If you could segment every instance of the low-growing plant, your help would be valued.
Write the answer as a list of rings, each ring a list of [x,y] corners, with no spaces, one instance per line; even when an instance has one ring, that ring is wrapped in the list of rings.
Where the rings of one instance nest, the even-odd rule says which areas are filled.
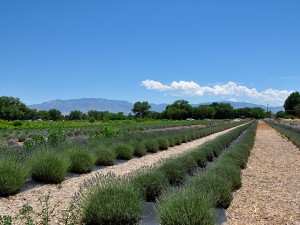
[[[239,167],[235,165],[221,162],[208,168],[208,171],[218,174],[227,180],[227,182],[231,183],[231,190],[235,190],[239,189],[242,185],[241,176],[241,172]]]
[[[88,225],[104,224],[111,225],[121,225],[126,224],[131,225],[138,224],[142,216],[142,206],[143,202],[142,197],[140,191],[135,188],[133,184],[132,184],[126,180],[118,180],[117,178],[100,176],[90,181],[87,190],[82,190],[79,194],[79,203],[83,216],[83,222]]]
[[[200,192],[192,188],[181,188],[176,190],[174,189],[167,192],[162,195],[159,199],[156,211],[157,211],[158,216],[160,224],[167,225],[204,225],[214,225],[214,217],[212,211],[212,202],[207,196]]]
[[[12,157],[5,157],[1,159],[0,160],[0,196],[6,196],[14,194],[19,190],[21,189],[25,182],[25,181],[29,174],[28,169],[24,166],[16,159]]]
[[[145,142],[145,146],[148,152],[150,152],[155,153],[159,151],[159,147],[157,142],[155,140],[151,139],[150,140],[146,140]]]
[[[33,156],[32,157],[30,161],[31,169],[31,175],[32,179],[45,183],[61,183],[64,179],[71,166],[71,163],[69,159],[66,155],[57,153],[52,150],[43,149]]]
[[[198,149],[194,151],[193,151],[190,153],[192,157],[196,160],[198,166],[202,167],[202,168],[206,166],[207,164],[207,156],[205,152],[201,151],[201,147],[200,149]]]
[[[167,177],[170,184],[173,185],[179,185],[183,180],[187,172],[187,170],[185,166],[178,160],[171,160],[173,159],[169,160],[164,163],[159,168],[158,166],[159,171],[163,173]]]
[[[154,202],[159,195],[169,186],[169,183],[167,177],[157,169],[151,169],[150,171],[146,172],[142,172],[134,176],[133,180],[133,184],[139,189],[144,197],[145,200],[149,202]]]
[[[136,141],[135,143],[134,141],[132,145],[134,149],[134,155],[137,156],[141,157],[142,156],[146,155],[147,151],[144,143],[139,141]]]
[[[74,148],[68,151],[68,156],[71,162],[71,166],[70,171],[76,173],[88,173],[92,171],[95,166],[97,159],[95,155],[91,152],[85,149],[79,148]]]
[[[190,154],[185,154],[187,155],[181,156],[177,159],[178,163],[184,166],[186,170],[186,172],[190,174],[190,175],[195,172],[198,166],[197,163],[196,159],[191,156]]]
[[[169,147],[169,143],[168,139],[164,138],[158,138],[157,140],[159,148],[159,150],[167,150]]]
[[[125,145],[120,145],[122,144],[118,145],[114,148],[114,150],[116,154],[118,159],[123,159],[128,160],[132,158],[134,153],[134,151],[132,147],[129,147]]]
[[[214,207],[221,208],[228,208],[233,198],[231,191],[231,185],[222,177],[217,174],[209,172],[203,172],[205,173],[200,173],[196,175],[190,179],[187,185],[189,185],[195,188],[206,195],[211,197],[209,198],[213,200],[213,203]]]
[[[106,147],[100,146],[96,146],[98,147],[93,148],[93,152],[96,157],[96,163],[97,165],[110,166],[114,165],[114,164],[116,160],[116,154],[113,150]]]

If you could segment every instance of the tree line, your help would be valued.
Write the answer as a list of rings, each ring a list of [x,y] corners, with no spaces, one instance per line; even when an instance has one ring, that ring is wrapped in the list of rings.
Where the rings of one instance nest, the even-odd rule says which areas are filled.
[[[235,109],[228,103],[219,103],[215,102],[209,105],[199,105],[194,107],[185,100],[178,100],[167,106],[163,112],[159,112],[151,111],[151,106],[147,101],[139,102],[141,101],[135,102],[131,113],[126,116],[123,112],[113,113],[106,111],[89,110],[86,114],[78,110],[71,111],[68,115],[63,115],[58,109],[44,110],[29,109],[19,98],[17,98],[6,96],[2,96],[0,99],[0,119],[5,120],[39,120],[37,119],[46,120],[51,120],[55,121],[64,120],[88,120],[92,122],[96,120],[121,120],[143,118],[158,119],[184,120],[189,118],[196,119],[222,119],[245,118],[252,118],[259,119],[271,116],[271,112],[265,112],[265,110],[259,107],[251,108],[248,107]],[[293,92],[286,100],[284,104],[285,111],[281,111],[276,114],[277,117],[283,117],[288,115],[296,117],[300,117],[300,96],[299,92]]]

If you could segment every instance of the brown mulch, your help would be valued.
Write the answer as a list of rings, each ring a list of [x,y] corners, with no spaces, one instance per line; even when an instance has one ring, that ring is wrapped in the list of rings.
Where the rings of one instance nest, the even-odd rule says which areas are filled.
[[[228,219],[225,225],[274,225],[278,224],[289,225],[300,225],[300,150],[288,140],[262,121],[259,121],[255,142],[246,168],[242,172],[242,188],[234,193],[234,199],[226,214]]]

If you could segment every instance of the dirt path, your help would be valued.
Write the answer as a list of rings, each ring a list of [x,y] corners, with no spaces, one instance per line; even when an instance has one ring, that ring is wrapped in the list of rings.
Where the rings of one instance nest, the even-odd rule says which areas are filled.
[[[17,214],[20,208],[27,202],[33,207],[36,212],[42,210],[38,201],[40,196],[47,195],[48,191],[51,191],[51,196],[52,196],[50,201],[51,205],[58,203],[60,203],[54,212],[55,218],[59,218],[63,210],[67,210],[73,195],[78,191],[81,184],[87,179],[93,177],[96,173],[103,174],[110,172],[113,172],[120,175],[127,174],[131,173],[143,167],[148,167],[164,159],[168,158],[172,156],[177,155],[195,148],[196,147],[223,134],[224,134],[235,128],[233,128],[217,133],[211,135],[194,141],[170,148],[168,150],[149,155],[139,158],[130,160],[122,164],[104,168],[98,171],[87,174],[84,174],[74,178],[66,180],[59,185],[45,185],[41,187],[35,188],[25,192],[20,193],[16,195],[5,198],[0,199],[0,215],[9,215],[13,216]]]
[[[241,189],[234,193],[234,199],[231,205],[227,211],[228,220],[225,225],[275,225],[279,224],[286,225],[300,225],[300,150],[288,140],[262,121],[260,121],[258,127],[254,146],[246,169],[242,171],[242,181],[243,185]]]

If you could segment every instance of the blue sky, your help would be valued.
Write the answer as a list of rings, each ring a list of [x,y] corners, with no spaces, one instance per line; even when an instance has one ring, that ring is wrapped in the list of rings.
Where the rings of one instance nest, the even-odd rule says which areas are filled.
[[[80,1],[76,0],[56,1],[0,1],[0,96],[5,95],[18,97],[27,104],[39,103],[56,99],[68,99],[88,97],[96,97],[132,101],[146,100],[153,103],[170,103],[178,99],[185,99],[193,103],[228,100],[253,102],[262,104],[281,105],[291,91],[300,91],[300,0],[288,0],[216,1],[120,1]]]

